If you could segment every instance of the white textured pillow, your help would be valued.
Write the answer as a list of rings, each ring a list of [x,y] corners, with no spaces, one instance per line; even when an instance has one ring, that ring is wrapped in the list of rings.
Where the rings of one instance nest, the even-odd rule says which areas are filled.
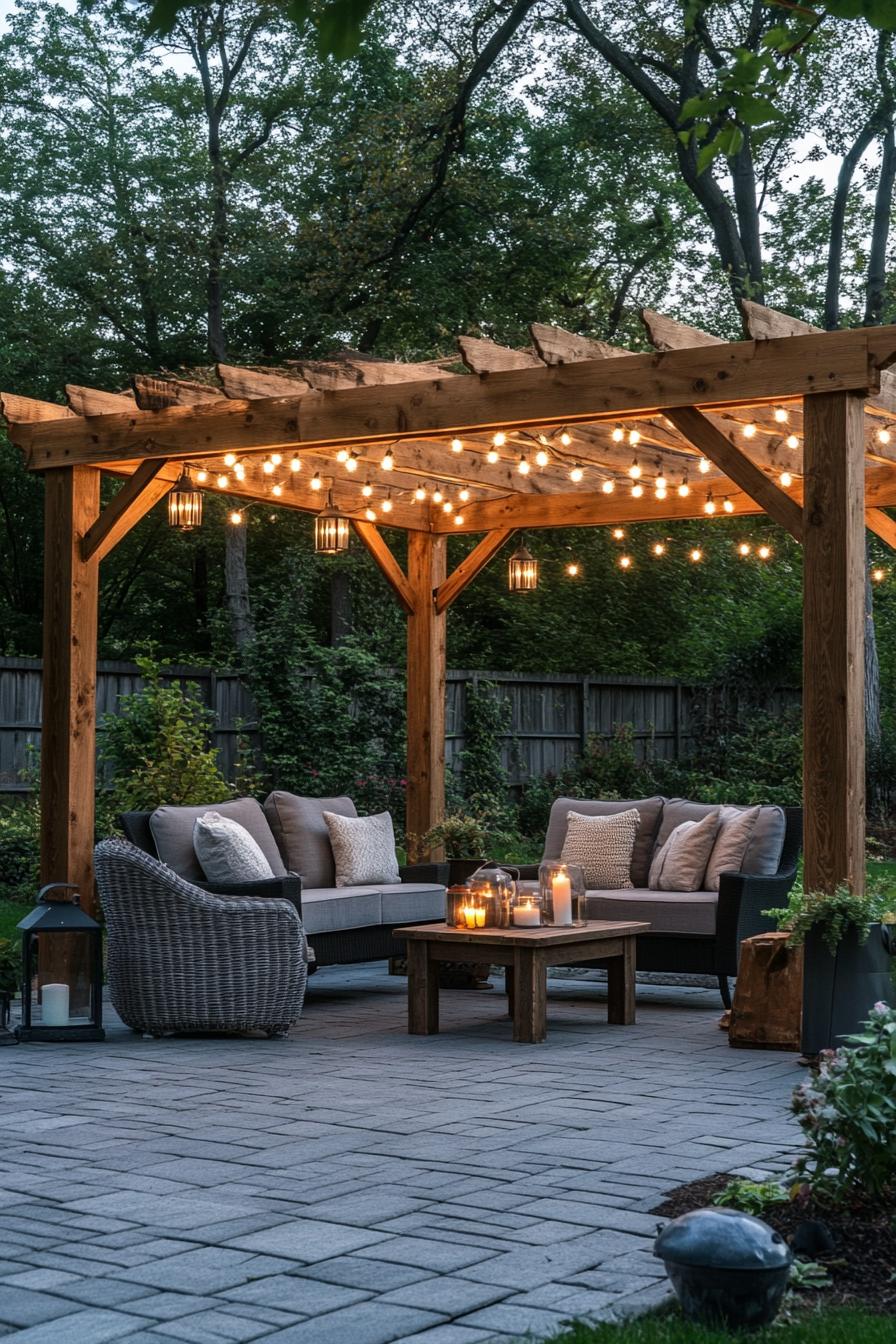
[[[718,891],[720,873],[727,871],[740,871],[760,814],[760,806],[745,809],[729,806],[722,807],[720,815],[720,828],[707,867],[705,879],[705,890]]]
[[[335,864],[335,882],[337,887],[358,886],[374,883],[397,884],[400,880],[399,866],[396,854],[393,824],[389,812],[366,817],[348,817],[325,811],[323,816],[328,828]]]
[[[654,856],[649,873],[649,887],[653,890],[682,891],[702,891],[707,866],[720,827],[720,812],[715,810],[699,821],[689,820],[677,826]]]
[[[560,856],[563,862],[580,865],[584,870],[586,889],[591,890],[615,890],[632,888],[631,868],[632,854],[641,816],[636,808],[619,813],[605,816],[581,814],[571,810],[567,814],[567,829]]]
[[[275,874],[257,842],[242,825],[212,810],[196,819],[193,829],[193,845],[197,859],[208,882],[234,883],[271,879]]]

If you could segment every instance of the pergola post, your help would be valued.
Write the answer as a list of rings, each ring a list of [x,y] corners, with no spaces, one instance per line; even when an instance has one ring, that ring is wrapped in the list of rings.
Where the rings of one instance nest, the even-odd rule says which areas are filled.
[[[100,493],[100,470],[87,466],[51,469],[45,473],[45,525],[41,776],[41,880],[74,883],[80,890],[83,908],[96,914],[92,856],[94,837],[96,713],[96,656],[98,601],[98,557],[82,560],[80,541],[98,516]]]
[[[408,532],[408,583],[413,595],[414,606],[407,623],[407,775],[406,820],[409,856],[413,860],[419,858],[423,852],[420,840],[444,815],[445,757],[446,613],[437,611],[433,594],[446,577],[446,537],[424,532]]]
[[[864,646],[866,548],[864,516],[864,415],[862,398],[850,393],[822,393],[804,398],[804,497],[803,716],[804,732],[805,890],[830,891],[843,881],[856,893],[864,890],[865,802]]]

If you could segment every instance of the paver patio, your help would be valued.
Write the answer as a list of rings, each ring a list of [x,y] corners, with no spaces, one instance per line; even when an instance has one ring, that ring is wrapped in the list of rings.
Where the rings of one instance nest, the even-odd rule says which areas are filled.
[[[666,1290],[650,1248],[658,1219],[649,1211],[670,1187],[719,1170],[780,1170],[798,1142],[786,1105],[801,1072],[794,1055],[730,1049],[717,1027],[718,997],[702,989],[640,987],[636,1026],[607,1027],[603,986],[576,980],[551,981],[547,1045],[513,1045],[501,992],[443,992],[442,1036],[406,1036],[404,981],[367,966],[323,969],[311,982],[304,1017],[287,1040],[141,1039],[113,1022],[106,1045],[23,1045],[0,1052],[0,1329],[25,1344],[94,1344],[113,1339],[201,1344],[262,1339],[290,1344],[474,1344],[550,1334],[572,1316],[602,1318],[657,1303]]]

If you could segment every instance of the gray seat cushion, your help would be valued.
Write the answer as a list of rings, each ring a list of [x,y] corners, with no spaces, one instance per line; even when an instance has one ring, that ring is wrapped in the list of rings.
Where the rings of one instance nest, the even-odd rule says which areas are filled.
[[[287,871],[270,827],[258,802],[250,797],[196,806],[162,806],[152,813],[149,822],[158,858],[186,880],[195,882],[204,880],[204,873],[194,851],[193,832],[195,821],[210,810],[236,822],[244,828],[259,846],[275,877],[285,876]]]
[[[657,891],[644,888],[586,893],[587,918],[606,920],[639,920],[651,923],[650,933],[666,933],[713,936],[715,932],[718,893],[702,891],[695,892]]]
[[[561,797],[553,802],[546,838],[543,859],[560,859],[567,828],[567,812],[572,811],[588,816],[611,816],[634,808],[638,810],[640,818],[632,854],[631,876],[634,887],[646,887],[657,832],[663,810],[664,800],[660,795],[645,799],[618,801],[585,800]]]
[[[281,791],[274,791],[265,799],[264,812],[286,865],[290,871],[300,874],[305,888],[312,889],[334,887],[336,878],[334,860],[329,831],[323,813],[327,811],[344,817],[358,817],[354,804],[349,797],[316,798],[304,797]]]
[[[778,872],[786,833],[786,817],[781,807],[774,805],[762,805],[742,862],[742,872],[755,875],[772,876]],[[662,845],[675,827],[688,820],[700,821],[705,816],[719,809],[719,804],[703,804],[684,799],[667,799],[664,806],[659,831],[656,837],[656,849]],[[747,807],[738,807],[745,811]]]
[[[436,884],[418,883],[307,889],[302,893],[302,912],[304,925],[308,935],[336,932],[385,924],[408,924],[445,919],[445,887]]]
[[[446,911],[446,891],[444,886],[427,883],[409,882],[405,884],[386,884],[381,887],[383,924],[405,924],[420,923],[432,920],[444,920]]]

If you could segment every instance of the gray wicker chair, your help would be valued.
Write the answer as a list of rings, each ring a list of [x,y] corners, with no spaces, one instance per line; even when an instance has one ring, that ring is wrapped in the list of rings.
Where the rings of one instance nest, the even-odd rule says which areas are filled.
[[[121,1019],[132,1029],[157,1035],[173,1032],[238,1032],[262,1029],[272,1036],[284,1033],[301,1016],[307,977],[307,942],[296,907],[286,900],[226,897],[208,893],[177,876],[171,869],[127,842],[113,839],[100,842],[94,851],[97,882],[108,934],[108,978],[112,1002]]]

